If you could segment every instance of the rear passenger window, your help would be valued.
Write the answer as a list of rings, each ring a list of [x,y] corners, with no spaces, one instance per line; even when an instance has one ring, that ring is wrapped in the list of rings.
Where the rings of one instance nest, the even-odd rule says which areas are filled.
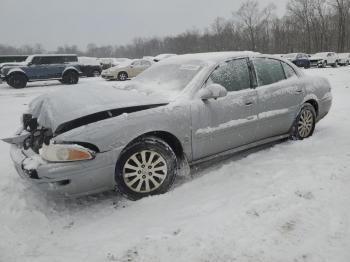
[[[266,58],[255,58],[254,60],[254,64],[256,72],[259,85],[260,86],[272,84],[280,81],[286,79],[285,76],[283,68],[280,61],[278,60]]]
[[[286,63],[282,62],[282,64],[285,74],[287,78],[295,77],[296,75],[296,73],[292,67]]]
[[[211,74],[210,79],[213,83],[219,84],[226,88],[228,92],[241,90],[245,89],[249,89],[251,85],[250,82],[250,76],[248,64],[246,59],[237,59],[225,63],[221,65]]]

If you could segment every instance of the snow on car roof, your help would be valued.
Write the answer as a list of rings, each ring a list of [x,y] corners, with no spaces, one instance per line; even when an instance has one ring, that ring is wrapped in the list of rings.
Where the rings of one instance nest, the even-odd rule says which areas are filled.
[[[163,61],[160,62],[165,63],[185,63],[189,61],[200,61],[204,63],[217,63],[226,59],[245,56],[249,56],[256,55],[260,54],[260,53],[249,51],[241,51],[237,52],[217,52],[203,53],[187,54],[170,57]]]

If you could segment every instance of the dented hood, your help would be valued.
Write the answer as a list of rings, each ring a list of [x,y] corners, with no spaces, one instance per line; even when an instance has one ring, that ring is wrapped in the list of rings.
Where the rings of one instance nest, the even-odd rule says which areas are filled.
[[[32,101],[29,106],[29,112],[33,118],[37,118],[38,124],[46,128],[50,128],[55,134],[59,128],[61,133],[80,126],[98,121],[125,113],[129,113],[163,105],[169,103],[168,99],[156,95],[139,92],[135,89],[127,90],[111,86],[91,85],[80,84],[79,86],[73,86],[63,87],[59,90],[40,96]],[[62,129],[65,123],[66,127]],[[66,126],[68,122],[69,127]]]

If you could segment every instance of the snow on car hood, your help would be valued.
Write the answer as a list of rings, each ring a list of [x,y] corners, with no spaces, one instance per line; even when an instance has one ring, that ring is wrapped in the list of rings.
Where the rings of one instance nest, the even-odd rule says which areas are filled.
[[[48,128],[55,132],[62,124],[96,114],[105,112],[113,116],[109,110],[116,110],[123,113],[121,109],[125,108],[127,113],[147,109],[147,106],[153,106],[163,105],[169,103],[168,99],[154,95],[142,93],[135,90],[125,90],[111,86],[87,85],[82,85],[71,87],[73,86],[64,87],[59,90],[40,96],[32,101],[29,105],[29,112],[33,118],[36,118],[40,126]],[[90,124],[107,118],[102,118],[95,121],[88,120]],[[135,111],[129,109],[135,107]]]
[[[25,62],[10,62],[6,63],[0,63],[0,68],[7,67],[7,66],[9,67],[18,66],[22,66],[26,65]]]

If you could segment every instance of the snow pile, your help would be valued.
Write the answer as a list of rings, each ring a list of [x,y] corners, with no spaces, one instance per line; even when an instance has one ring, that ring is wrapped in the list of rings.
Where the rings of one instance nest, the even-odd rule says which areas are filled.
[[[174,189],[167,194],[149,198],[136,202],[130,202],[117,195],[107,194],[69,201],[54,201],[36,192],[32,186],[20,179],[13,168],[8,154],[9,146],[0,142],[1,175],[0,184],[0,261],[33,261],[37,262],[58,261],[153,261],[180,261],[305,262],[348,262],[350,258],[350,135],[350,87],[350,68],[327,69],[306,70],[307,74],[327,76],[333,85],[334,104],[329,115],[318,124],[314,136],[303,141],[291,141],[238,155],[227,160],[193,168],[191,177],[180,177]],[[32,98],[44,92],[49,92],[60,87],[47,82],[45,87],[36,86],[22,90],[9,89],[5,84],[0,85],[0,137],[9,136],[18,127],[20,114]],[[97,80],[83,79],[82,82],[94,83],[98,89]]]

